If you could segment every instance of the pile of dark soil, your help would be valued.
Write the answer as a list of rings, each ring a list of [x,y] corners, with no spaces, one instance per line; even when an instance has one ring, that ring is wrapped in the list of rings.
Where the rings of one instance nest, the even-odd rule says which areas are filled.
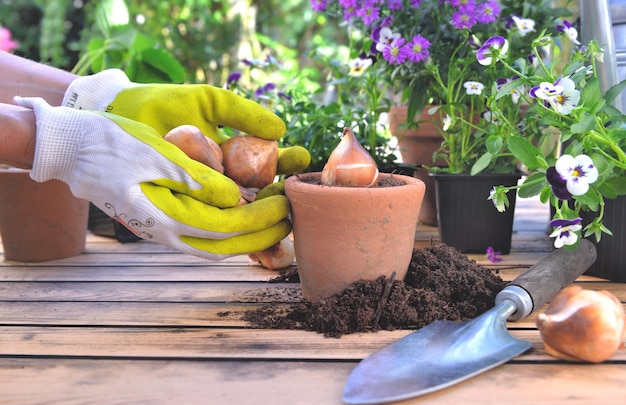
[[[268,306],[246,312],[243,318],[253,325],[264,328],[285,329],[301,329],[318,332],[330,337],[339,337],[344,334],[379,330],[418,329],[434,321],[444,319],[457,321],[473,318],[481,314],[494,305],[495,295],[505,286],[505,282],[490,270],[480,265],[455,249],[444,244],[434,244],[425,248],[414,250],[405,281],[381,277],[374,281],[359,281],[341,293],[332,296],[317,303],[312,303],[305,300],[280,307]],[[274,281],[298,282],[297,274],[287,274]]]

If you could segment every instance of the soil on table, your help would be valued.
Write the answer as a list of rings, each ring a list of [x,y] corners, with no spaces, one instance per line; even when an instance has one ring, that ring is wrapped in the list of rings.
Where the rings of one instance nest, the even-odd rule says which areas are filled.
[[[471,260],[457,250],[444,244],[433,244],[427,247],[414,250],[405,281],[382,277],[374,281],[360,281],[353,284],[344,291],[314,304],[305,300],[278,306],[269,305],[244,313],[244,319],[256,327],[279,329],[300,329],[319,332],[328,337],[339,337],[345,334],[380,330],[417,329],[435,321],[444,319],[458,321],[474,318],[494,306],[495,296],[506,284],[497,274]],[[282,275],[273,281],[280,282],[299,282],[296,271]]]
[[[375,187],[393,187],[406,185],[406,182],[396,177],[395,177],[392,172],[391,176],[383,177],[379,178],[379,182]],[[300,177],[300,181],[304,183],[312,184],[317,185],[322,185],[321,180],[314,178],[304,176],[306,177]],[[331,186],[324,185],[327,187],[349,187],[351,186],[335,185],[329,185]]]

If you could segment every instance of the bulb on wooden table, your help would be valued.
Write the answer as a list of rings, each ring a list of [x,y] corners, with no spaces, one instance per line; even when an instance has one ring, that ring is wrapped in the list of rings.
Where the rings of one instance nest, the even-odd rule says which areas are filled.
[[[331,154],[321,173],[321,184],[330,185],[346,186],[357,187],[368,187],[377,186],[379,179],[379,172],[376,164],[374,160],[358,141],[350,128],[346,127],[343,131],[342,138],[340,142]]]
[[[586,290],[578,286],[569,286],[558,293],[550,303],[544,312],[537,316],[536,322],[548,354],[570,361],[584,361],[596,363],[603,362],[609,358],[619,349],[624,347],[624,340],[626,336],[624,308],[616,297],[607,291],[600,291]]]

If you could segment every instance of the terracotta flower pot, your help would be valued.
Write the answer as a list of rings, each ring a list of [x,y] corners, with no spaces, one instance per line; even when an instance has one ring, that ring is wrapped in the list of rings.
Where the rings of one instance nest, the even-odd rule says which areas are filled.
[[[32,262],[51,260],[80,254],[85,249],[85,243],[89,205],[87,201],[74,197],[66,184],[56,180],[40,183],[30,180],[29,171],[3,167],[0,171],[0,227],[5,260]]]
[[[442,166],[446,164],[443,160],[433,161],[432,156],[441,146],[443,139],[435,123],[439,119],[439,115],[428,115],[427,111],[431,106],[427,106],[416,120],[420,122],[419,128],[415,129],[402,128],[407,122],[407,106],[392,106],[389,113],[389,119],[390,133],[397,138],[402,161],[411,164],[433,166]],[[437,226],[437,218],[435,184],[426,169],[418,169],[413,176],[426,183],[426,192],[419,218],[420,222],[426,225]]]
[[[382,275],[389,277],[395,272],[397,279],[405,279],[413,249],[417,221],[425,189],[424,182],[412,177],[381,173],[381,179],[392,178],[407,183],[400,186],[365,188],[321,186],[310,181],[320,179],[320,173],[309,173],[288,178],[285,184],[285,192],[291,203],[295,251],[303,298],[315,302],[343,290],[357,280],[373,280]]]

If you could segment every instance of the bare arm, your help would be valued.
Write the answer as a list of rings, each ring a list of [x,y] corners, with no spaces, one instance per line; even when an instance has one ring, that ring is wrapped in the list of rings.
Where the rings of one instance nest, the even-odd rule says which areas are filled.
[[[31,168],[33,160],[36,135],[36,125],[34,112],[30,109],[13,105],[0,103],[0,164],[8,164],[12,166],[27,169]]]
[[[43,97],[50,105],[59,105],[68,86],[77,76],[69,72],[36,62],[5,52],[0,52],[0,103],[12,104],[12,99],[14,95],[25,96]]]
[[[0,164],[8,164],[12,166],[29,169],[32,165],[36,135],[35,115],[31,109],[12,105],[13,96],[24,96],[43,97],[50,105],[60,105],[67,87],[77,76],[66,71],[36,62],[5,52],[0,52]]]

